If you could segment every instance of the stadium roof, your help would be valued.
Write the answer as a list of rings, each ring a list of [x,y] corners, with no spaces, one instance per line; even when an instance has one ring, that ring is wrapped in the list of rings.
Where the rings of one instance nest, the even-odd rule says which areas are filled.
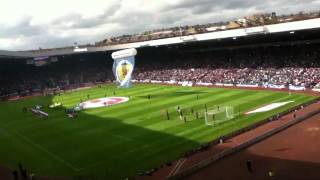
[[[153,40],[141,42],[122,44],[117,45],[101,46],[91,46],[78,48],[71,47],[51,49],[26,51],[0,51],[0,58],[3,57],[29,58],[45,56],[55,56],[73,54],[93,52],[106,51],[112,51],[122,49],[131,48],[135,48],[150,47],[177,44],[192,42],[198,42],[212,40],[216,40],[232,38],[235,39],[239,37],[243,37],[255,35],[271,34],[280,33],[286,32],[294,34],[295,31],[315,29],[320,29],[320,18],[291,22],[283,23],[261,26],[254,27],[229,30],[214,32],[193,35]]]

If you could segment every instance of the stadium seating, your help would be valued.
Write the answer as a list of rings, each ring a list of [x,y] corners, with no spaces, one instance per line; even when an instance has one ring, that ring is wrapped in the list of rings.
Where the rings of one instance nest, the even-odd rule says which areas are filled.
[[[236,84],[257,85],[262,86],[267,84],[271,85],[288,87],[290,85],[308,88],[316,87],[320,82],[320,55],[318,51],[319,45],[315,44],[311,45],[304,45],[249,48],[242,49],[222,50],[211,52],[170,53],[154,57],[147,54],[138,56],[136,68],[133,75],[135,80],[152,80],[161,82],[166,81],[181,82],[185,81],[207,83],[217,83]],[[60,57],[59,61],[43,67],[35,67],[31,65],[26,65],[24,60],[2,60],[0,68],[1,75],[0,80],[0,96],[3,97],[18,95],[23,96],[42,91],[47,88],[55,88],[66,89],[80,87],[87,83],[104,82],[114,80],[111,69],[112,65],[112,60],[103,53],[97,54],[77,55]]]

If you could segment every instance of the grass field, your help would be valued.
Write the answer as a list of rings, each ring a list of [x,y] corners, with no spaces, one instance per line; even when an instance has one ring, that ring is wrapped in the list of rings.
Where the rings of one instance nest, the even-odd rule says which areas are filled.
[[[313,97],[299,94],[290,94],[283,92],[278,92],[196,87],[184,87],[157,85],[136,85],[130,89],[118,89],[113,85],[105,85],[101,88],[97,87],[64,94],[60,96],[34,97],[29,99],[9,102],[0,102],[0,164],[16,168],[19,161],[32,170],[38,175],[101,177],[101,179],[120,179],[133,176],[171,160],[178,158],[181,154],[204,143],[209,142],[223,135],[244,127],[289,108],[313,99]],[[43,119],[32,114],[22,112],[23,106],[32,107],[37,104],[47,105],[53,102],[62,102],[65,107],[72,107],[79,103],[80,99],[86,99],[88,93],[92,99],[110,96],[116,88],[116,96],[126,96],[131,98],[128,102],[108,107],[86,110],[79,113],[79,117],[74,120],[67,117],[63,109],[55,110],[44,108],[49,114],[49,119]],[[235,118],[214,127],[205,125],[203,114],[198,120],[193,120],[189,114],[187,123],[179,119],[179,114],[176,110],[177,105],[185,112],[190,112],[191,108],[195,111],[204,112],[204,104],[207,104],[208,109],[212,109],[218,106],[233,106],[236,113],[240,112],[241,115],[235,114]],[[295,101],[284,106],[268,112],[245,115],[243,113],[270,103],[271,102]],[[163,112],[168,109],[170,116],[170,120],[166,120]],[[151,99],[146,98],[151,93]],[[199,99],[195,99],[198,93]]]

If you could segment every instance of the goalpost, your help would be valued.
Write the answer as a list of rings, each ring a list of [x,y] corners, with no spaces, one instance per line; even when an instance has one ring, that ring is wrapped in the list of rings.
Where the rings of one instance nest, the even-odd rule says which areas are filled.
[[[204,112],[205,122],[206,125],[212,125],[214,126],[227,121],[234,118],[234,108],[231,106],[224,106],[222,107],[216,108],[212,110],[208,110],[207,112]]]
[[[229,106],[227,106],[226,109],[226,116],[229,120],[230,119],[234,118],[234,111],[233,107]]]

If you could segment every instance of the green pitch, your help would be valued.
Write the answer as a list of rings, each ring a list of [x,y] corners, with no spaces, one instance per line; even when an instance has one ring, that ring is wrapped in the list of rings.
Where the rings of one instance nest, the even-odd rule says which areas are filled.
[[[244,127],[299,104],[312,100],[314,97],[304,95],[279,92],[191,87],[185,87],[154,85],[136,85],[130,89],[118,89],[113,85],[105,85],[101,88],[95,87],[84,90],[63,94],[59,96],[36,97],[24,100],[0,103],[0,164],[15,168],[19,162],[38,175],[57,176],[70,176],[99,177],[103,179],[121,179],[134,176],[141,172],[157,167],[164,163],[178,158],[185,152],[217,138],[223,135]],[[56,102],[61,102],[66,107],[72,107],[79,104],[80,99],[86,100],[89,93],[91,99],[100,98],[106,96],[113,96],[113,90],[116,90],[116,96],[125,96],[131,98],[128,102],[108,107],[87,110],[80,112],[77,119],[71,119],[67,117],[63,109],[57,110],[45,108],[45,111],[49,113],[49,119],[43,119],[28,112],[22,112],[22,107],[32,107],[37,104],[47,105]],[[232,106],[234,110],[234,118],[216,126],[206,126],[204,120],[204,103],[208,109],[213,109],[218,106]],[[284,106],[268,112],[245,115],[243,113],[273,102],[283,102],[285,101],[295,101]],[[187,123],[180,119],[177,105],[181,108],[187,119]],[[195,119],[195,112],[199,112],[199,119]],[[170,120],[167,120],[167,109]],[[148,94],[152,96],[148,100]]]

